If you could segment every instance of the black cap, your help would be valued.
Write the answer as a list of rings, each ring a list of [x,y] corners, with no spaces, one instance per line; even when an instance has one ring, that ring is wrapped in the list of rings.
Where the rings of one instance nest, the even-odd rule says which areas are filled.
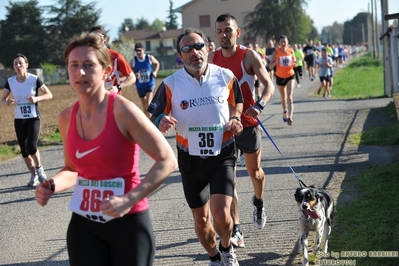
[[[143,49],[143,47],[141,43],[136,43],[135,46],[135,50],[139,49]]]

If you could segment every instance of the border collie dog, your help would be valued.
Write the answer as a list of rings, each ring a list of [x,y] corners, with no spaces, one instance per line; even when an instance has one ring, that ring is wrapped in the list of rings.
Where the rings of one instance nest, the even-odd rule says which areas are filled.
[[[300,243],[302,251],[302,266],[308,266],[308,253],[307,249],[309,232],[314,230],[316,233],[315,244],[312,252],[315,254],[319,251],[322,238],[323,236],[323,243],[322,247],[323,257],[325,257],[327,252],[329,235],[330,235],[334,217],[334,201],[331,195],[323,189],[318,189],[313,186],[302,188],[297,188],[295,195],[295,199],[299,208],[299,222],[301,234],[300,237]]]

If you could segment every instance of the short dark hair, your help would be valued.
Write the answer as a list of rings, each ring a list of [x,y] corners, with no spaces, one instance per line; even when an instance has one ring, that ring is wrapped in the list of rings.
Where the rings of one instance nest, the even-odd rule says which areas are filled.
[[[204,33],[199,29],[190,27],[189,27],[185,29],[184,32],[177,37],[177,45],[176,49],[178,54],[181,54],[180,46],[180,42],[183,37],[188,35],[192,33],[198,34],[203,40],[206,47],[208,44],[208,39]]]
[[[224,13],[226,14],[219,15],[216,20],[215,27],[217,22],[223,22],[229,20],[233,20],[237,26],[238,28],[238,24],[236,18],[232,15],[228,13]]]
[[[20,57],[24,59],[25,63],[28,63],[28,60],[26,56],[21,53],[19,53],[15,55],[13,59],[14,61],[15,59]]]

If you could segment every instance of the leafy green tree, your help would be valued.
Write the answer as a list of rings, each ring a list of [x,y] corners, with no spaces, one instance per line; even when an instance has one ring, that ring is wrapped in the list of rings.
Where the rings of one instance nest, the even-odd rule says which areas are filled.
[[[307,5],[307,0],[261,0],[259,4],[255,7],[254,11],[246,15],[244,19],[244,28],[247,32],[246,35],[254,37],[261,37],[266,40],[271,39],[275,39],[282,35],[287,35],[291,43],[298,42],[302,42],[304,38],[312,32],[312,21],[306,14],[303,7]]]
[[[120,34],[126,31],[133,30],[135,29],[135,26],[133,20],[130,18],[125,18],[118,30],[119,34]]]
[[[148,20],[146,18],[142,17],[137,20],[136,26],[135,28],[139,30],[149,30],[150,28],[150,24]]]
[[[47,38],[42,24],[42,10],[38,7],[38,0],[31,0],[27,2],[9,2],[10,6],[6,6],[7,12],[5,20],[0,21],[0,62],[6,67],[12,67],[13,61],[12,63],[13,58],[17,53],[21,53],[28,57],[30,68],[40,67],[42,60],[46,58],[46,48],[43,44],[43,39]]]
[[[169,0],[170,5],[169,10],[169,14],[167,18],[169,19],[169,20],[165,22],[165,25],[166,29],[176,29],[178,28],[177,17],[173,7],[173,3],[172,0]]]
[[[112,42],[110,46],[113,50],[117,51],[122,54],[125,59],[129,64],[130,62],[130,61],[133,57],[134,46],[135,42],[134,39],[127,39],[121,35],[120,40],[113,42]]]
[[[164,24],[161,20],[157,19],[155,19],[152,24],[151,23],[150,29],[156,31],[160,31],[164,30],[164,26],[166,28],[164,25]]]
[[[49,56],[49,60],[47,62],[62,66],[64,63],[62,55],[63,49],[72,37],[84,31],[88,31],[91,27],[98,24],[101,9],[97,10],[95,8],[95,2],[93,2],[83,5],[80,0],[54,0],[59,2],[55,5],[44,7],[49,15],[54,15],[46,20],[46,31],[50,37],[43,40],[48,50]]]

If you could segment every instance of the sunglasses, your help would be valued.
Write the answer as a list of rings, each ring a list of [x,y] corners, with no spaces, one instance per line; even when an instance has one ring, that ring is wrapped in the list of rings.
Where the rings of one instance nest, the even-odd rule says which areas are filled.
[[[138,52],[142,52],[142,49],[137,49],[134,51]]]
[[[180,50],[185,53],[188,53],[192,51],[192,49],[198,50],[197,51],[202,49],[205,45],[204,43],[197,43],[193,45],[186,45],[182,47],[181,48]]]

